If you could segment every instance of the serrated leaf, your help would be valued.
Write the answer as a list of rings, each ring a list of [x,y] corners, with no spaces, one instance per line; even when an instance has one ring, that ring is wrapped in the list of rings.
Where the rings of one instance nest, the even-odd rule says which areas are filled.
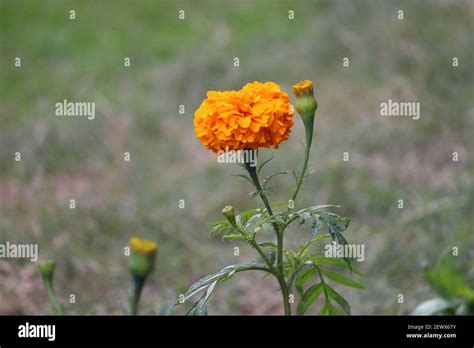
[[[195,305],[193,305],[189,311],[188,310],[187,315],[207,316],[208,315],[207,306],[206,304],[216,285],[218,281],[219,280],[216,280],[207,288],[206,292]]]
[[[320,311],[320,315],[326,315],[324,316],[333,315],[339,315],[340,313],[332,304],[328,299],[327,299]]]
[[[306,219],[301,215],[299,217],[299,225],[303,225],[305,223]]]
[[[258,245],[262,247],[266,247],[274,249],[277,249],[278,247],[275,243],[271,242],[261,242],[263,243],[258,243]]]
[[[300,272],[299,276],[296,278],[295,283],[295,288],[300,295],[303,295],[303,288],[304,284],[313,278],[318,272],[316,268],[312,267],[311,268],[307,268]]]
[[[344,246],[349,244],[343,235],[342,236],[341,229],[337,228],[334,227],[339,225],[335,224],[327,223],[328,225],[330,236],[333,242],[335,242],[339,244]],[[347,257],[343,258],[347,265],[351,268],[351,259]]]
[[[311,256],[310,259],[316,265],[330,265],[346,269],[354,273],[360,275],[364,275],[359,271],[351,266],[351,267],[342,259],[326,257],[327,256],[322,256],[319,254],[315,256]]]
[[[215,273],[202,278],[197,281],[193,284],[191,286],[181,299],[181,303],[186,301],[197,293],[202,291],[209,287],[214,281],[223,281],[231,277],[234,273],[243,271],[257,267],[265,268],[265,263],[258,261],[253,261],[253,262],[231,265],[230,265]]]
[[[260,226],[260,230],[258,231],[262,231],[268,235],[273,235],[275,232],[275,230],[271,223],[265,223]]]
[[[275,192],[277,187],[275,186],[267,187],[265,186],[262,192],[266,195],[270,195],[271,193]]]
[[[340,305],[344,312],[348,315],[350,315],[350,306],[346,299],[341,295],[334,289],[327,284],[324,284],[325,287],[327,295]]]
[[[248,176],[244,174],[235,174],[231,176],[239,177],[243,178],[247,180],[253,185],[253,181]]]
[[[246,237],[241,234],[227,234],[229,235],[225,235],[221,238],[224,240],[231,240],[242,239],[246,239]]]
[[[334,281],[347,286],[350,287],[364,289],[365,287],[361,284],[360,283],[341,274],[325,269],[320,269],[321,273],[322,273],[328,278]]]
[[[248,194],[250,197],[251,198],[255,198],[259,193],[259,191],[253,191]]]
[[[299,315],[303,315],[307,310],[319,296],[321,294],[323,287],[322,288],[322,283],[318,283],[318,284],[312,286],[305,292],[300,301],[297,308],[296,313]]]
[[[314,238],[315,238],[321,229],[323,225],[319,218],[320,217],[313,216],[313,221],[311,225],[311,237]]]
[[[210,230],[211,236],[218,235],[224,235],[233,231],[234,231],[234,229],[232,225],[226,220],[221,220],[211,225],[211,229]]]
[[[340,205],[327,204],[325,205],[315,205],[298,211],[297,214],[300,214],[306,212],[313,212],[318,211],[322,209],[331,208],[340,208]],[[335,214],[334,215],[338,216],[339,215]],[[326,213],[328,212],[323,212]],[[334,213],[330,213],[332,214]]]
[[[260,213],[255,213],[255,214],[251,216],[247,216],[245,222],[241,222],[241,223],[246,231],[250,229],[253,231],[258,224],[262,216],[262,214]]]
[[[261,211],[257,209],[250,209],[237,215],[236,219],[240,225],[244,225],[254,216],[258,214],[261,214]]]

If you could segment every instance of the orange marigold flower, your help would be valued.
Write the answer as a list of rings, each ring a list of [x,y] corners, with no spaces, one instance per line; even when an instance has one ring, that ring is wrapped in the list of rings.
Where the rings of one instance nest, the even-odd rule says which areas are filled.
[[[279,85],[273,82],[262,83],[258,82],[247,83],[240,91],[208,91],[207,97],[195,112],[194,125],[196,135],[205,147],[217,153],[221,150],[241,150],[248,148],[255,150],[261,147],[271,147],[278,148],[280,142],[288,139],[293,123],[293,111],[290,107],[290,97],[280,89]]]

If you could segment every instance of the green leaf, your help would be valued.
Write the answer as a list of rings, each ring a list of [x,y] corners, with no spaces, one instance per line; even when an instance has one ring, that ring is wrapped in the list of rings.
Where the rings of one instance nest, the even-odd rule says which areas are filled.
[[[318,283],[318,284],[312,286],[305,292],[300,301],[297,308],[296,313],[298,315],[303,315],[316,299],[318,298],[321,293],[323,288],[322,283]]]
[[[301,213],[296,213],[297,216],[299,216],[299,220],[300,220],[299,224],[301,225],[305,223],[307,219],[308,220],[312,218],[312,217],[311,213],[307,212],[303,212]]]
[[[244,235],[240,234],[227,234],[222,237],[223,240],[231,240],[242,239],[246,239],[246,237]]]
[[[319,211],[322,209],[329,208],[340,208],[340,205],[337,205],[327,204],[325,205],[315,205],[298,211],[297,214],[301,214],[305,212],[310,212],[310,213],[314,212]],[[330,213],[328,214],[332,214],[334,213]],[[337,216],[339,215],[333,214]],[[323,212],[326,213],[328,212]]]
[[[263,247],[267,247],[272,249],[276,249],[278,248],[277,244],[276,244],[272,242],[261,242],[263,243],[258,243],[259,246]]]
[[[253,181],[248,176],[244,174],[235,174],[231,176],[234,176],[243,178],[247,180],[253,185]]]
[[[251,209],[244,212],[243,212],[237,216],[237,220],[239,224],[243,226],[244,225],[255,215],[260,215],[261,213],[262,212],[258,209]]]
[[[260,191],[253,191],[248,194],[250,197],[251,198],[255,198],[258,194],[259,196]]]
[[[349,225],[350,219],[346,218],[344,219],[348,219],[347,224],[341,225],[338,224],[331,220],[324,219],[321,217],[322,220],[325,221],[328,226],[330,235],[332,241],[344,246],[348,244],[347,240],[345,238],[342,234],[342,233],[347,227]],[[347,257],[344,257],[344,260],[351,269],[351,259]],[[343,218],[337,215],[335,216],[339,218]],[[335,217],[330,218],[335,220]],[[329,216],[332,216],[336,214],[333,214]]]
[[[297,291],[300,295],[303,295],[303,285],[314,277],[318,272],[316,268],[312,267],[311,268],[307,268],[300,272],[299,276],[296,278],[295,283],[295,287]]]
[[[311,237],[314,238],[315,238],[321,229],[323,225],[318,216],[313,216],[313,221],[311,225]]]
[[[363,275],[363,274],[352,266],[350,268],[349,266],[343,259],[326,257],[327,256],[322,256],[319,254],[310,257],[310,260],[316,265],[331,265],[337,267],[346,269],[354,273],[359,275]]]
[[[340,315],[340,313],[332,304],[329,300],[330,299],[327,299],[320,311],[320,315],[326,315],[324,316],[333,315]]]
[[[261,231],[266,234],[271,236],[272,235],[275,233],[275,230],[271,223],[265,223],[261,225],[259,230],[257,231]]]
[[[212,283],[216,281],[222,281],[226,280],[231,277],[234,273],[244,271],[251,269],[260,268],[266,268],[266,264],[260,261],[254,261],[252,262],[233,265],[228,266],[218,272],[215,273],[202,278],[193,284],[191,286],[181,299],[181,303],[186,301],[197,293],[202,291],[211,286]]]
[[[226,220],[221,220],[211,225],[210,231],[211,235],[211,236],[218,235],[224,235],[230,233],[234,231],[234,227]]]
[[[439,260],[438,264],[433,268],[429,268],[425,270],[425,275],[437,293],[448,299],[460,297],[465,297],[471,300],[474,300],[474,290],[469,285],[462,273],[455,267],[453,256],[448,254]]]
[[[350,223],[351,219],[347,217],[343,217],[338,215],[334,213],[323,211],[325,212],[320,212],[320,216],[323,221],[334,229],[339,230],[337,231],[341,232],[345,231],[348,227]]]
[[[335,272],[325,269],[320,269],[321,273],[322,273],[328,278],[334,281],[347,286],[349,287],[358,288],[364,289],[364,286],[358,282],[345,276]]]
[[[207,289],[206,293],[193,305],[187,313],[187,315],[196,315],[200,316],[204,315],[208,315],[207,307],[206,303],[210,296],[213,292],[216,285],[219,280],[219,278],[212,283],[210,285]]]
[[[327,295],[340,305],[344,312],[348,315],[350,315],[350,306],[346,299],[341,295],[334,289],[328,285],[326,284],[325,283],[325,287]]]

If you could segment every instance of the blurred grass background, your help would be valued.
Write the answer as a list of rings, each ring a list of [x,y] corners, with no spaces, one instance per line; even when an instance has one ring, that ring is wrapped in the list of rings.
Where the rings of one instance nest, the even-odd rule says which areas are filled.
[[[241,257],[232,256],[235,244],[209,238],[208,223],[220,219],[220,208],[229,203],[241,211],[261,203],[246,196],[251,189],[246,181],[230,176],[240,171],[236,165],[218,165],[212,153],[204,149],[193,134],[193,114],[208,90],[238,89],[249,81],[276,81],[289,93],[293,83],[306,78],[314,79],[319,103],[311,164],[315,172],[306,182],[297,206],[332,203],[344,206],[337,212],[353,219],[346,236],[351,243],[366,243],[366,261],[360,264],[367,290],[343,290],[355,314],[398,314],[410,312],[417,303],[434,295],[422,275],[423,264],[433,264],[443,252],[459,246],[459,261],[470,280],[473,276],[474,147],[473,70],[473,1],[467,1],[165,1],[0,1],[0,242],[39,243],[41,257],[57,260],[57,290],[63,298],[76,293],[76,303],[68,306],[68,313],[119,314],[130,284],[123,249],[134,234],[159,242],[157,270],[143,295],[144,314],[185,290],[192,282],[229,264],[249,260],[254,256],[241,244]],[[241,274],[219,287],[209,305],[211,314],[244,314],[281,313],[280,298],[276,282],[251,273]],[[0,314],[33,314],[50,313],[35,264],[19,260],[1,260],[0,265]],[[277,151],[261,151],[262,158],[276,155],[270,166],[273,171],[299,169],[304,129],[297,118],[291,138]],[[63,100],[96,102],[96,120],[55,117],[54,104]],[[379,104],[388,100],[421,102],[421,119],[379,117]],[[270,197],[273,202],[287,200],[293,185],[291,176],[278,178],[278,192]],[[287,233],[287,241],[293,244],[309,235],[304,227]],[[131,57],[131,68],[123,67],[123,57]],[[14,68],[14,57],[21,57],[22,68]],[[122,161],[125,151],[131,152],[131,162]],[[13,161],[17,150],[22,153],[22,162]],[[452,68],[452,57],[459,57],[459,67]],[[76,199],[76,210],[69,209],[69,199]],[[350,67],[342,67],[343,56],[350,59]],[[350,162],[342,161],[343,152],[350,152]],[[178,10],[185,10],[185,20],[178,20]],[[459,162],[452,162],[452,152],[459,152]],[[76,10],[76,20],[69,20],[70,9]],[[404,304],[397,303],[397,294],[404,294]],[[185,115],[177,113],[180,104],[185,105]],[[404,20],[396,19],[399,10],[404,10]],[[240,67],[233,67],[234,56],[240,59]],[[178,200],[185,199],[185,209],[179,209]],[[404,199],[404,209],[398,209],[397,200]],[[289,11],[294,10],[295,20],[288,20]]]

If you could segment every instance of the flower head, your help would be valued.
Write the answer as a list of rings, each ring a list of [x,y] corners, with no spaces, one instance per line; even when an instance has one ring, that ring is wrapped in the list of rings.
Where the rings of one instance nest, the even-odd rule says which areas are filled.
[[[290,107],[290,98],[275,82],[254,82],[246,84],[240,91],[208,91],[207,97],[195,112],[194,125],[196,135],[205,147],[217,153],[221,150],[242,150],[248,148],[255,150],[261,147],[278,147],[280,143],[288,138],[293,122],[293,112]]]
[[[129,266],[134,276],[140,278],[145,278],[154,271],[155,263],[155,259],[157,251],[157,245],[155,242],[134,237],[130,241],[131,254],[130,259]]]

